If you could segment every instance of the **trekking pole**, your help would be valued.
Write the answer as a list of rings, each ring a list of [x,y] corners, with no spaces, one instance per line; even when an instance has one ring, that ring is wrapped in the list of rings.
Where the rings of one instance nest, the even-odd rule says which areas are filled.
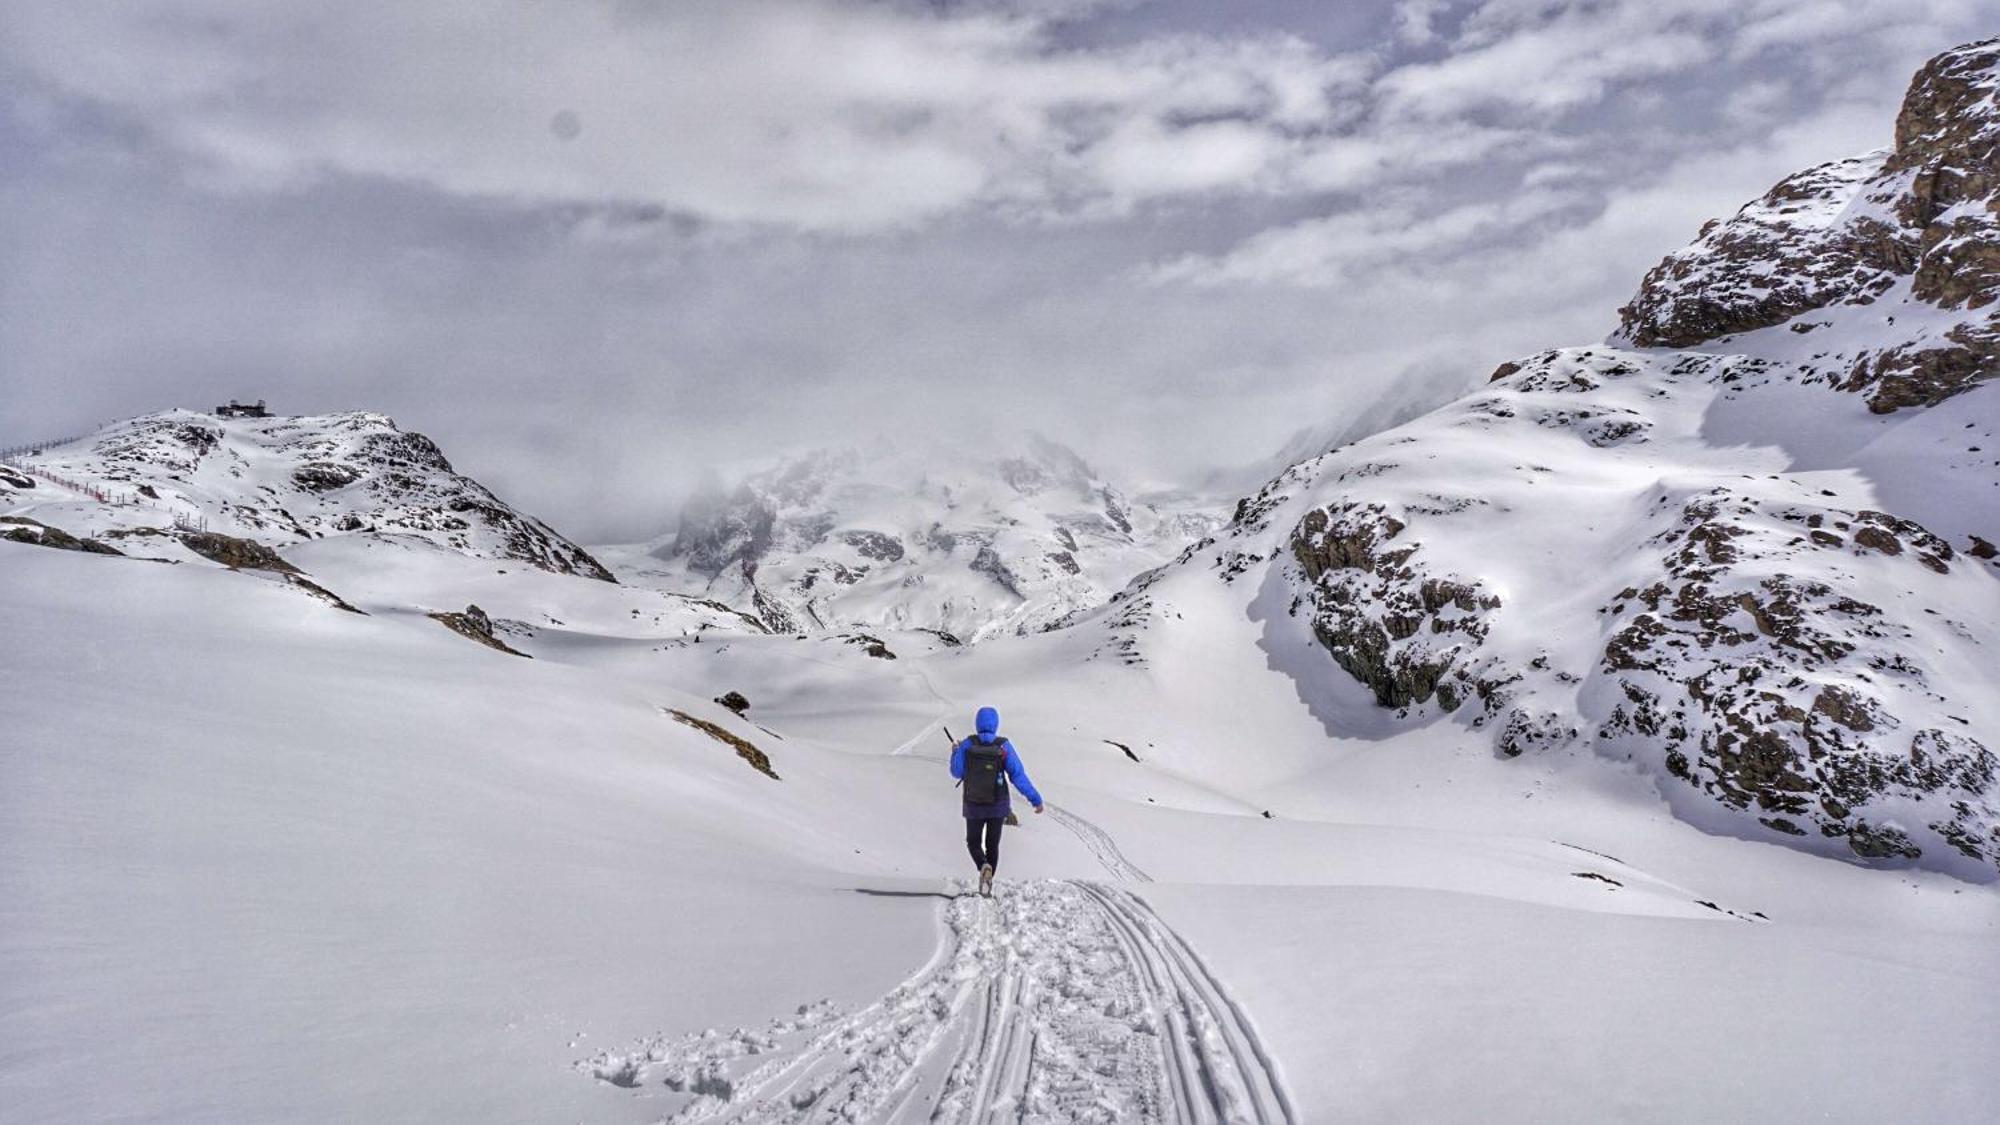
[[[941,724],[941,729],[950,744],[955,751],[957,742],[950,734],[949,729]],[[963,785],[963,778],[958,778],[954,783],[955,789]]]

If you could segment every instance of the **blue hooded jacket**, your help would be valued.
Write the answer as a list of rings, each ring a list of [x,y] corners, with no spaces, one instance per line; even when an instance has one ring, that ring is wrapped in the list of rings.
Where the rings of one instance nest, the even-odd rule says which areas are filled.
[[[984,707],[976,714],[976,736],[961,741],[954,747],[950,764],[951,775],[963,779],[967,749],[976,741],[989,745],[997,741],[1003,746],[1005,775],[1002,780],[998,799],[992,803],[976,804],[969,801],[963,802],[963,814],[968,819],[1004,818],[1011,810],[1008,779],[1039,809],[1044,802],[1028,777],[1019,755],[1010,742],[998,735],[999,717],[996,708]]]

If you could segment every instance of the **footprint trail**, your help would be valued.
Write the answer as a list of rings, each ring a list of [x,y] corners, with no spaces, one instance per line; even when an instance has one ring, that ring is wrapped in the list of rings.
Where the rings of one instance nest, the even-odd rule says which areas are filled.
[[[578,1068],[605,1082],[679,1102],[670,1122],[996,1121],[1209,1123],[1214,1122],[1291,1122],[1296,1119],[1271,1059],[1241,1011],[1197,956],[1139,897],[1120,887],[1064,880],[1005,884],[993,900],[962,893],[941,910],[938,946],[927,965],[879,1000],[847,1015],[811,1004],[763,1029],[653,1039],[583,1061]]]

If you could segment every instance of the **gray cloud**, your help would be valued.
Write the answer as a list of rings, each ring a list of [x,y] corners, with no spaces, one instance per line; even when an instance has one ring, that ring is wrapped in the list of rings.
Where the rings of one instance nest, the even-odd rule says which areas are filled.
[[[1990,27],[2000,4],[1922,0],[1899,6],[1819,0],[1654,0],[1648,3],[1092,3],[1068,0],[926,5],[794,0],[546,5],[358,4],[319,12],[208,0],[153,5],[17,2],[0,11],[0,441],[146,409],[261,393],[286,410],[380,408],[438,437],[464,468],[581,535],[636,536],[656,530],[701,468],[850,433],[1006,435],[1029,426],[1078,443],[1094,461],[1163,480],[1264,456],[1306,421],[1448,395],[1516,352],[1602,335],[1644,266],[1788,171],[1885,142],[1900,89],[1923,57]]]

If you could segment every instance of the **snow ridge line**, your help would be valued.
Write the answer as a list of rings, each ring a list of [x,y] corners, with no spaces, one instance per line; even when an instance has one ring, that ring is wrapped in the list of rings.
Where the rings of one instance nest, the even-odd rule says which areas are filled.
[[[1095,824],[1080,816],[1051,804],[1047,805],[1049,812],[1058,822],[1075,834],[1112,877],[1123,882],[1142,883],[1153,882],[1152,877],[1127,859],[1111,837]]]
[[[881,999],[841,1018],[824,1004],[806,1006],[761,1031],[702,1032],[597,1055],[577,1067],[609,1084],[637,1090],[660,1087],[693,1097],[669,1121],[802,1122],[916,1120],[981,1123],[1003,1119],[1206,1125],[1297,1120],[1272,1063],[1243,1013],[1192,950],[1143,902],[1122,888],[1049,879],[1005,886],[990,900],[966,893],[962,883],[938,917],[940,942],[925,966]],[[730,1072],[761,1056],[766,1061],[736,1075]]]

